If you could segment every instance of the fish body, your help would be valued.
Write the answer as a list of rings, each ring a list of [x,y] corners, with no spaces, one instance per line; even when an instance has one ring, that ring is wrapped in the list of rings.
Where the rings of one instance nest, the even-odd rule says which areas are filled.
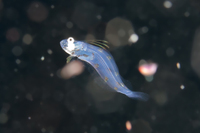
[[[105,48],[107,45],[99,45],[103,43],[101,42],[94,43],[96,44],[96,46],[91,44],[94,44],[82,41],[76,41],[72,38],[70,36],[70,38],[62,40],[60,43],[60,44],[64,51],[71,55],[69,58],[71,59],[73,57],[78,57],[79,59],[88,63],[96,70],[105,83],[109,85],[113,90],[123,94],[131,98],[138,99],[146,101],[148,99],[148,95],[144,93],[140,92],[134,92],[128,89],[124,83],[123,82],[119,73],[119,71],[113,57],[112,56]]]

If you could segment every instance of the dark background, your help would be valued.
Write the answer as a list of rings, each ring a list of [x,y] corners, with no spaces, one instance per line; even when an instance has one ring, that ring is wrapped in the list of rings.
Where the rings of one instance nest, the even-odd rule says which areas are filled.
[[[200,133],[200,94],[199,90],[200,62],[200,30],[198,29],[200,24],[200,1],[196,0],[171,0],[172,6],[170,9],[163,6],[164,0],[98,0],[94,1],[60,0],[40,0],[36,1],[28,0],[0,0],[0,133],[38,133],[42,132],[47,133],[122,133],[126,132],[137,133]],[[116,37],[113,39],[122,41],[118,46],[111,42],[111,52],[119,68],[121,76],[130,81],[135,91],[141,91],[150,94],[150,99],[146,102],[136,101],[121,94],[110,92],[106,92],[106,90],[94,90],[99,87],[93,84],[90,72],[86,68],[81,75],[68,79],[61,78],[60,71],[65,65],[68,54],[63,51],[59,43],[61,40],[71,36],[78,40],[86,40],[91,37],[98,39],[109,39],[105,32],[109,29],[109,23],[116,18],[115,22],[120,24],[125,21],[132,25],[131,29],[139,36],[139,40],[132,45],[128,44],[128,38],[122,39]],[[158,68],[156,73],[152,82],[147,82],[137,69],[140,59],[149,60],[158,64]],[[132,125],[132,130],[128,132],[125,125],[126,121],[130,121]],[[177,61],[181,64],[181,68],[177,69],[176,65]],[[182,84],[185,88],[183,89],[179,88]],[[122,24],[121,28],[126,25]],[[141,29],[149,29],[145,31]]]

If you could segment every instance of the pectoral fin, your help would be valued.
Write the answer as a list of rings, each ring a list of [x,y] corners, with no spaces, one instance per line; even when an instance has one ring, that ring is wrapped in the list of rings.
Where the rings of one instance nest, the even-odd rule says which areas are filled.
[[[73,57],[74,59],[74,56],[71,56],[67,57],[67,63],[69,63],[72,59]]]

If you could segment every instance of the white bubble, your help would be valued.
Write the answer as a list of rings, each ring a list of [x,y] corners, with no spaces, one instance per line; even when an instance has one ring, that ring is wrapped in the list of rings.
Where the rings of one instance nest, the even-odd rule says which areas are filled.
[[[178,61],[176,65],[179,70],[181,67],[180,63]]]
[[[165,8],[171,8],[172,6],[172,5],[171,1],[165,1],[163,4]]]
[[[20,46],[16,46],[12,49],[12,53],[16,56],[20,56],[21,55],[23,51],[21,47]]]
[[[41,58],[41,61],[44,61],[45,57],[43,55]]]
[[[179,87],[183,90],[185,87],[186,86],[182,85]]]
[[[73,23],[71,22],[67,22],[66,24],[67,28],[71,29],[73,27]]]
[[[132,34],[129,39],[129,42],[136,43],[137,42],[139,38],[137,34]]]
[[[30,34],[26,34],[23,36],[23,40],[22,41],[26,44],[28,45],[32,43],[32,39],[33,40],[31,35]]]

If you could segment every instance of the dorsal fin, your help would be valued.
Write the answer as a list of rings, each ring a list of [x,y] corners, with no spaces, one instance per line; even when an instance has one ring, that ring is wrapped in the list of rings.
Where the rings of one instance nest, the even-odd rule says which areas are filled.
[[[104,49],[108,49],[109,48],[108,43],[107,41],[103,40],[88,40],[90,41],[85,41],[88,43],[92,45],[94,45]]]

